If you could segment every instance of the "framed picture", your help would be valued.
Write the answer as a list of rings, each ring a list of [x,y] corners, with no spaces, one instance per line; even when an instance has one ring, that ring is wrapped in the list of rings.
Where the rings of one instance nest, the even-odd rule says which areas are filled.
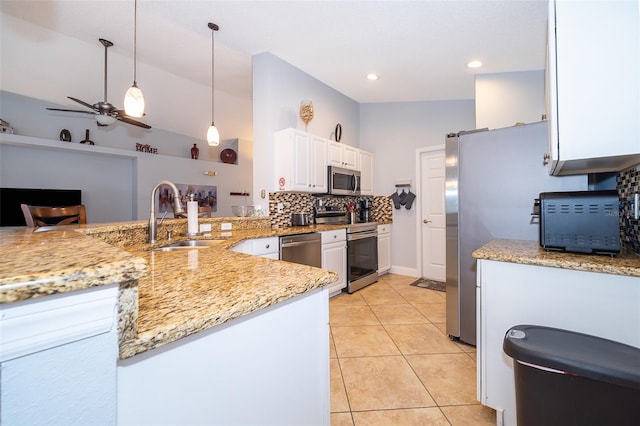
[[[179,192],[180,199],[177,201],[181,203],[184,212],[187,208],[187,203],[190,199],[189,194],[194,194],[194,201],[197,201],[200,207],[210,206],[212,212],[217,212],[217,186],[186,184],[175,184]],[[173,213],[174,207],[176,201],[172,190],[167,186],[162,186],[158,192],[158,212],[160,216],[164,215],[166,212]]]

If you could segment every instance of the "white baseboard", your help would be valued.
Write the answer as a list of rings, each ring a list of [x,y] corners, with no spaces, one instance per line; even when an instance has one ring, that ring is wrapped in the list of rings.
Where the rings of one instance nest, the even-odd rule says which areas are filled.
[[[419,275],[416,268],[409,268],[405,267],[395,266],[392,265],[389,272],[395,274],[403,275],[413,277],[418,277]]]

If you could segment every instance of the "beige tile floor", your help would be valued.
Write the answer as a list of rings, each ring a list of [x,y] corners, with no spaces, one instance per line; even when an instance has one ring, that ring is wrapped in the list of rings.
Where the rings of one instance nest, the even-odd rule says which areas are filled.
[[[445,293],[411,286],[415,278],[387,273],[379,281],[351,295],[345,293],[330,299],[330,339],[331,426],[394,425],[453,425],[495,425],[495,411],[481,405],[476,399],[476,356],[474,347],[451,341],[445,333]]]

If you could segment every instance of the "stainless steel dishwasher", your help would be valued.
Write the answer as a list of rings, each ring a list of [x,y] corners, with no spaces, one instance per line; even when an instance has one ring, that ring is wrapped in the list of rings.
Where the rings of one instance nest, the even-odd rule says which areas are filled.
[[[320,268],[321,266],[321,233],[309,233],[307,234],[302,234],[280,237],[280,260],[307,265]]]

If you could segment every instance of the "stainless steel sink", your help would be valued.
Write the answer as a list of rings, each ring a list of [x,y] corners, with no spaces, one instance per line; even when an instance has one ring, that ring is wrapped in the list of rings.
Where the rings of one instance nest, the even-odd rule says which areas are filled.
[[[225,240],[186,240],[182,241],[178,241],[169,245],[152,249],[152,251],[174,251],[188,249],[196,249],[209,248],[217,245],[223,242]]]

